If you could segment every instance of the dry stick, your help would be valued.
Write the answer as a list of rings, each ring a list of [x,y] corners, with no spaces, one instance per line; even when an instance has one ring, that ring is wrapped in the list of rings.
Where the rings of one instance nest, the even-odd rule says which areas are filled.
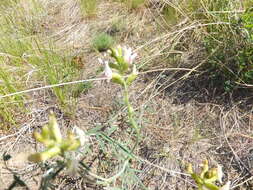
[[[241,183],[236,185],[231,188],[232,189],[236,189],[234,188],[239,187],[244,184],[252,180],[253,178],[253,176],[249,178]]]
[[[239,133],[233,133],[235,134],[231,134],[231,136],[238,136],[236,135],[243,137],[253,140],[253,137],[245,134]]]
[[[194,69],[182,68],[159,68],[161,69],[157,69],[145,71],[140,73],[141,74],[145,74],[154,72],[163,71],[189,71],[200,72],[198,71],[193,68]]]
[[[38,91],[44,89],[52,88],[57,87],[68,85],[80,83],[86,82],[97,81],[103,80],[107,80],[107,78],[93,78],[95,79],[90,79],[82,80],[74,81],[62,83],[50,85],[45,86],[36,88],[28,89],[26,90],[13,93],[0,96],[0,99],[8,97],[17,95],[31,92]]]
[[[93,79],[89,79],[83,80],[73,81],[62,83],[55,84],[51,85],[48,85],[36,88],[29,89],[8,94],[0,96],[0,99],[3,98],[27,93],[41,90],[51,88],[63,86],[68,85],[80,83],[87,82],[96,81],[105,80],[109,80],[106,78],[95,78]],[[138,73],[140,74],[144,74],[154,72],[163,71],[167,71],[172,70],[170,71],[177,70],[189,71],[193,71],[197,72],[197,71],[193,69],[181,68],[162,68],[160,69],[150,70]]]
[[[25,130],[26,132],[27,126],[25,126],[23,127],[17,132],[13,134],[1,137],[0,138],[0,142],[8,138],[19,135],[20,134],[24,133]]]
[[[244,83],[236,82],[234,82],[242,87],[246,88],[253,87],[253,85]]]
[[[234,11],[206,11],[206,13],[212,13],[221,14],[234,13],[243,13],[246,11],[244,10],[236,10]]]

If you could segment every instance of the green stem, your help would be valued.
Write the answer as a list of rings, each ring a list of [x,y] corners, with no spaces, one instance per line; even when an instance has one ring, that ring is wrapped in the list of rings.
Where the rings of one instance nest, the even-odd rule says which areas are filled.
[[[128,118],[130,123],[132,127],[135,131],[137,136],[136,139],[136,141],[131,151],[132,152],[134,151],[138,144],[140,139],[140,131],[139,127],[134,118],[134,110],[129,101],[129,98],[128,87],[125,81],[124,84],[124,101],[127,107],[128,113]]]
[[[127,167],[129,162],[129,159],[127,159],[124,163],[122,168],[120,168],[122,169],[117,172],[119,173],[117,173],[113,176],[109,178],[105,178],[97,175],[97,174],[90,172],[89,170],[87,171],[89,175],[108,184],[109,184],[114,181],[123,174]],[[86,169],[87,165],[86,167],[81,161],[78,163]]]

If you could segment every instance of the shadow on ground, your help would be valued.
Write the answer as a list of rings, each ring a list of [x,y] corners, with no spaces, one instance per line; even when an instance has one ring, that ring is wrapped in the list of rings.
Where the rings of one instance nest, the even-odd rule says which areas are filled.
[[[194,101],[198,103],[202,103],[217,104],[223,106],[226,110],[236,105],[241,109],[247,111],[251,110],[253,105],[253,90],[249,88],[237,88],[228,92],[225,91],[222,79],[216,79],[215,81],[208,76],[208,74],[194,75],[190,76],[185,79],[180,80],[172,85],[173,81],[176,81],[186,74],[185,72],[176,72],[172,78],[172,74],[170,72],[162,74],[164,75],[160,79],[157,88],[164,89],[167,96],[173,97],[173,104],[185,104],[189,102]],[[171,77],[171,80],[167,80],[167,76]]]

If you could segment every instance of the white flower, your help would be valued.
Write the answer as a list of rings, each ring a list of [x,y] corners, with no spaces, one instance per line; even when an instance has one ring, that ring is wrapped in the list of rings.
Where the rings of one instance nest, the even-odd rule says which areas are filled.
[[[218,164],[217,167],[217,178],[219,179],[217,179],[221,184],[222,182],[223,174],[222,170],[222,166]]]
[[[225,185],[220,188],[219,190],[230,190],[230,186],[231,182],[229,180]]]
[[[83,130],[76,126],[74,126],[73,131],[76,136],[77,140],[78,138],[80,142],[81,147],[82,146],[87,142],[89,141],[87,136]]]
[[[108,81],[112,79],[112,75],[113,73],[109,65],[109,62],[108,61],[104,61],[100,58],[98,58],[99,63],[104,65],[104,72],[105,76],[108,80]]]
[[[126,63],[131,64],[132,64],[134,60],[137,56],[137,53],[133,53],[131,48],[124,47],[122,48],[123,54],[123,58]]]
[[[108,61],[105,61],[104,64],[105,64],[105,68],[104,72],[105,76],[108,80],[108,81],[112,79],[112,75],[113,73],[109,65]]]
[[[133,64],[133,68],[132,72],[134,75],[138,75],[138,72],[135,64],[134,66]]]
[[[100,64],[104,64],[103,60],[100,58],[98,58],[98,60]]]

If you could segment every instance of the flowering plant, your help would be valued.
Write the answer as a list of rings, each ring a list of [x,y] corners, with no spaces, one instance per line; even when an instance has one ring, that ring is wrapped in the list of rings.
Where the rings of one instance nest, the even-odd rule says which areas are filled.
[[[128,112],[128,116],[129,122],[132,127],[136,132],[137,136],[136,144],[134,145],[132,150],[134,150],[137,145],[139,141],[140,134],[139,129],[139,127],[136,122],[134,116],[134,110],[129,100],[129,95],[128,88],[137,77],[138,75],[137,69],[135,64],[134,63],[136,56],[137,58],[137,53],[134,53],[131,48],[130,48],[118,46],[115,48],[111,48],[108,52],[110,55],[114,60],[114,62],[104,61],[101,59],[99,59],[99,63],[104,64],[104,73],[108,81],[112,81],[114,83],[119,84],[123,87],[124,91],[124,102],[127,107]]]
[[[219,164],[217,167],[218,168],[213,168],[209,169],[209,165],[207,160],[204,160],[202,165],[202,169],[200,173],[199,174],[193,171],[192,166],[190,163],[187,167],[187,171],[191,176],[197,184],[198,188],[198,190],[229,190],[230,188],[230,181],[227,182],[224,186],[220,187],[216,185],[215,184],[216,181],[220,183],[221,185],[223,176],[222,168]]]
[[[43,162],[50,158],[54,157],[55,156],[60,155],[64,156],[65,152],[69,151],[76,150],[82,145],[84,144],[85,140],[85,136],[84,132],[80,129],[76,127],[75,130],[76,135],[72,132],[68,132],[67,137],[66,139],[63,139],[57,122],[55,116],[51,112],[49,118],[49,123],[43,127],[41,133],[38,132],[34,132],[34,136],[37,141],[43,143],[46,148],[46,150],[42,152],[33,154],[28,157],[28,160],[34,162]]]

